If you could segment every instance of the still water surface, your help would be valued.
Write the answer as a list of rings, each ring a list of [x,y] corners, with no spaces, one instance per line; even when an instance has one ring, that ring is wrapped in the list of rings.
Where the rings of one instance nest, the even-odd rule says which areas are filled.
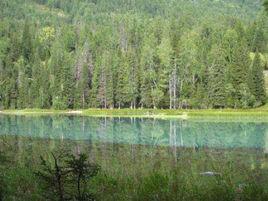
[[[105,143],[116,144],[139,145],[167,146],[171,147],[206,148],[221,148],[225,149],[232,148],[247,148],[252,149],[268,150],[268,122],[254,122],[254,118],[251,120],[243,121],[243,119],[232,121],[221,120],[215,121],[209,118],[183,120],[181,119],[169,119],[133,118],[88,117],[74,116],[28,116],[0,115],[0,135],[5,136],[18,136],[29,137],[37,139],[66,140],[79,141],[90,141],[93,143]]]
[[[51,152],[58,153],[65,150],[77,154],[82,152],[88,155],[89,159],[99,164],[106,174],[114,177],[118,180],[128,178],[135,180],[142,178],[156,171],[168,174],[174,172],[201,182],[200,173],[210,171],[218,172],[226,179],[237,184],[242,183],[253,173],[257,172],[262,182],[267,183],[268,177],[268,121],[256,120],[256,118],[243,118],[225,119],[205,118],[183,120],[177,119],[129,118],[91,117],[58,115],[44,116],[30,116],[0,115],[0,153],[4,153],[18,165],[35,168],[40,164],[40,156],[48,156]]]

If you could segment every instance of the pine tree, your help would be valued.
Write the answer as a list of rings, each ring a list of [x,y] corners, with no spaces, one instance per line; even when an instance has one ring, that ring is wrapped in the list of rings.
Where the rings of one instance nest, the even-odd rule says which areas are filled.
[[[113,62],[109,52],[105,50],[100,58],[99,56],[93,76],[92,89],[90,90],[91,98],[91,105],[103,108],[113,108],[114,106],[114,94],[113,75],[112,66],[113,66],[112,62]]]
[[[32,38],[31,34],[30,25],[28,21],[29,20],[26,20],[24,26],[24,28],[22,38],[21,45],[22,43],[22,51],[23,57],[25,61],[25,62],[29,62],[31,60],[33,51],[32,42]],[[26,72],[27,74],[31,72]]]
[[[16,61],[15,65],[12,61],[12,60],[9,55],[5,60],[5,61],[2,66],[3,67],[3,71],[1,83],[1,93],[2,95],[1,100],[4,108],[7,109],[11,108],[14,109],[17,107],[18,97],[18,80],[17,82],[18,74],[18,66]]]
[[[158,73],[159,75],[159,81],[158,88],[155,92],[155,96],[159,98],[158,102],[158,106],[161,100],[164,103],[160,104],[166,106],[165,102],[164,97],[169,97],[169,100],[166,98],[169,103],[169,108],[175,108],[176,106],[177,92],[177,67],[175,63],[172,64],[173,51],[170,39],[169,32],[169,27],[168,22],[163,29],[163,31],[161,41],[157,48],[157,54],[160,61],[160,68]]]
[[[30,90],[31,98],[31,106],[35,108],[42,108],[41,98],[40,93],[41,83],[42,77],[43,75],[41,74],[43,66],[41,65],[41,61],[39,55],[40,54],[35,54],[33,66],[32,73],[32,81]]]
[[[95,64],[95,66],[92,78],[92,86],[90,90],[89,91],[89,106],[93,108],[97,108],[100,107],[100,104],[97,97],[98,91],[99,82],[100,70],[99,58],[98,58]]]
[[[89,102],[89,91],[92,84],[93,63],[92,54],[89,48],[89,45],[87,41],[86,41],[83,47],[82,53],[78,55],[78,59],[76,65],[76,73],[75,78],[76,82],[75,97],[74,103],[76,108],[84,108],[88,106]]]
[[[42,68],[40,70],[41,80],[40,82],[39,97],[40,95],[39,99],[41,107],[42,108],[51,108],[52,106],[52,97],[50,87],[51,82],[50,78],[51,78],[50,72],[47,63],[43,63],[45,64],[42,64]]]
[[[75,98],[74,103],[75,108],[85,108],[87,106],[87,102],[89,90],[89,72],[88,67],[87,65],[83,65],[82,70],[82,75],[81,79],[77,81],[75,92]]]
[[[142,48],[141,67],[141,105],[147,107],[156,107],[157,97],[157,80],[156,65],[155,61],[156,55],[156,51],[154,47],[158,46],[157,45],[157,40],[153,33],[149,33],[147,37],[144,38],[144,44]],[[152,96],[153,94],[155,98],[155,101]]]
[[[136,107],[138,103],[139,94],[140,78],[140,74],[139,57],[138,53],[131,49],[129,53],[130,54],[129,57],[129,92],[131,104],[130,105],[131,109],[136,108]]]
[[[208,96],[210,104],[212,108],[224,108],[226,104],[225,84],[225,80],[226,62],[224,54],[222,48],[218,46],[214,46],[211,51],[209,57],[210,57],[211,65],[209,69],[208,88]]]
[[[113,56],[113,54],[106,52],[107,57],[105,59],[105,67],[106,85],[106,94],[107,108],[111,108],[110,109],[114,108],[115,102],[115,83],[114,76],[115,72],[112,54]]]
[[[249,59],[249,51],[246,45],[244,38],[240,38],[235,30],[227,30],[223,40],[223,45],[225,52],[227,64],[227,74],[226,74],[228,90],[227,97],[230,106],[236,108],[242,107],[246,108],[253,104],[252,93],[251,95],[248,83],[249,68],[250,64]]]
[[[252,105],[253,104],[252,95],[249,88],[248,83],[249,65],[250,67],[249,56],[249,52],[244,43],[244,41],[240,41],[234,50],[234,62],[231,64],[232,68],[231,73],[232,71],[232,83],[235,89],[236,89],[236,93],[235,97],[236,99],[235,103],[235,107],[242,107],[246,108]]]
[[[117,73],[116,92],[115,97],[118,108],[124,107],[130,105],[131,99],[132,99],[131,95],[130,76],[130,62],[126,54],[123,53],[122,57],[121,55],[121,60],[120,64],[117,69]]]
[[[28,107],[28,102],[29,98],[28,93],[29,86],[28,79],[26,74],[26,70],[25,63],[23,57],[21,57],[16,64],[16,66],[18,70],[18,98],[17,100],[18,104],[18,108],[22,109]]]
[[[74,72],[72,68],[73,64],[72,59],[73,55],[69,53],[66,52],[64,57],[64,61],[61,72],[61,96],[61,100],[63,103],[62,107],[64,107],[60,109],[73,108],[74,87]]]
[[[252,81],[251,85],[252,93],[255,97],[256,101],[256,104],[254,105],[258,106],[264,104],[266,99],[265,84],[264,79],[263,68],[261,64],[260,54],[257,52],[255,55],[253,62],[251,71]]]

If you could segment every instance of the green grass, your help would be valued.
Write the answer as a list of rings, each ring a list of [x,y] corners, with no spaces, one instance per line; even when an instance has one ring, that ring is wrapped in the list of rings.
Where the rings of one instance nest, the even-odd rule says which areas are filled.
[[[141,117],[164,118],[183,118],[192,117],[215,116],[223,117],[246,116],[268,116],[268,104],[259,108],[247,109],[205,109],[201,110],[195,109],[191,110],[179,109],[175,110],[165,109],[94,109],[72,110],[66,110],[44,109],[34,109],[12,110],[4,110],[0,112],[0,113],[4,114],[25,115],[34,115],[57,114],[74,114],[86,116],[100,116],[123,117]]]

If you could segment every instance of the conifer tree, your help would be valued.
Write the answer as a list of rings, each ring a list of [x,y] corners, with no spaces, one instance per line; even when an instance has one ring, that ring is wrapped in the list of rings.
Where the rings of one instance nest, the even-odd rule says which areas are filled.
[[[74,88],[74,72],[72,68],[73,64],[72,59],[73,55],[69,53],[65,53],[63,67],[62,65],[61,76],[61,96],[61,100],[63,104],[61,109],[72,108],[73,108],[73,104]]]
[[[159,83],[158,92],[156,90],[156,95],[159,99],[158,103],[159,105],[160,101],[164,101],[163,105],[165,105],[165,102],[164,97],[169,97],[169,99],[166,98],[169,103],[169,107],[171,108],[175,108],[177,95],[177,69],[176,64],[172,64],[173,49],[172,48],[169,33],[169,26],[168,24],[164,27],[163,31],[161,41],[157,48],[157,54],[160,61],[159,79]],[[164,96],[166,95],[164,94],[168,95],[170,96]]]
[[[41,64],[42,66],[42,68],[40,70],[41,80],[40,82],[39,97],[40,95],[39,99],[41,106],[41,108],[51,108],[52,106],[52,96],[51,92],[50,87],[51,82],[50,77],[51,76],[50,73],[47,63]]]
[[[113,59],[112,54],[106,53],[107,55],[105,66],[106,76],[106,94],[107,108],[109,108],[111,109],[115,107],[115,90],[114,75],[115,73]]]
[[[90,91],[91,95],[91,100],[93,105],[97,105],[102,108],[113,108],[114,106],[113,76],[112,67],[112,60],[109,52],[108,51],[104,51],[102,55],[97,64],[95,72],[93,75],[93,77],[92,90]]]
[[[129,92],[128,92],[130,96],[131,101],[130,105],[131,109],[136,108],[136,107],[138,103],[139,94],[140,78],[141,74],[140,70],[139,59],[138,61],[139,56],[137,52],[134,52],[134,50],[130,50],[129,55]]]
[[[116,91],[116,96],[115,94],[116,101],[118,108],[125,107],[123,106],[128,106],[131,101],[131,95],[130,76],[130,70],[129,72],[130,66],[130,62],[127,56],[123,54],[121,57],[121,61],[120,64],[117,69],[117,74]]]
[[[23,57],[21,57],[16,64],[16,66],[18,70],[18,100],[17,98],[18,104],[18,108],[22,109],[28,107],[29,94],[28,93],[29,86],[28,79],[26,74],[26,70],[25,63]]]
[[[42,76],[45,76],[41,74],[43,66],[41,66],[41,61],[39,55],[40,54],[35,54],[34,59],[34,61],[32,71],[32,79],[30,91],[31,97],[31,106],[35,108],[42,108],[41,98],[40,94],[40,90],[42,86],[41,85]]]
[[[142,48],[141,67],[142,74],[141,83],[141,105],[147,107],[156,107],[156,101],[153,101],[153,99],[152,95],[157,96],[157,93],[151,93],[155,90],[157,90],[157,79],[155,58],[156,58],[156,50],[153,48],[157,46],[157,40],[153,33],[150,33],[149,35],[144,38],[144,44]]]
[[[251,71],[252,81],[251,85],[252,93],[255,97],[256,101],[255,105],[258,106],[264,104],[266,99],[266,94],[264,84],[264,79],[263,68],[261,64],[260,55],[258,51],[255,55],[253,62]]]
[[[210,106],[213,108],[224,108],[226,103],[226,101],[225,96],[226,98],[225,89],[225,78],[226,62],[224,54],[222,48],[219,46],[214,46],[211,50],[209,57],[210,57],[211,65],[209,69],[208,88],[208,95]]]
[[[248,107],[253,104],[252,94],[251,93],[248,85],[249,65],[250,64],[249,59],[249,51],[243,38],[240,38],[235,30],[227,30],[223,40],[224,40],[223,45],[225,49],[225,52],[227,64],[227,72],[226,76],[227,80],[227,98],[230,105],[228,105],[235,108],[244,107]]]
[[[88,42],[86,41],[84,44],[82,52],[79,54],[78,59],[76,65],[75,74],[75,82],[76,80],[74,103],[76,108],[84,108],[88,106],[89,96],[89,91],[92,84],[93,63],[91,51],[90,51]]]
[[[64,58],[64,49],[60,43],[60,41],[56,43],[55,43],[53,47],[52,48],[52,56],[49,62],[49,66],[51,74],[50,89],[50,90],[52,97],[52,102],[53,108],[59,109],[63,109],[66,108],[65,102],[66,101],[62,100],[62,94],[63,88],[62,81],[64,78],[63,74],[62,73],[65,56]]]
[[[31,60],[32,54],[32,48],[33,50],[32,43],[32,38],[31,34],[30,25],[28,21],[29,20],[26,20],[24,26],[22,38],[21,44],[22,48],[23,59],[24,57],[25,62],[29,62]],[[31,73],[26,71],[27,75],[28,74]]]
[[[97,97],[98,91],[99,82],[100,70],[100,66],[99,61],[100,63],[99,57],[95,63],[95,66],[92,78],[92,86],[90,90],[89,91],[89,106],[93,108],[97,108],[100,107],[100,104]]]

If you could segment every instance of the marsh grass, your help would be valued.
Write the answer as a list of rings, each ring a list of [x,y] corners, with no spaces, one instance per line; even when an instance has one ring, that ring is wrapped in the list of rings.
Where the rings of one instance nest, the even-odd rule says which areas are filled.
[[[197,150],[193,148],[134,145],[83,142],[75,141],[45,140],[31,139],[24,137],[12,137],[10,136],[0,140],[0,151],[14,160],[4,166],[9,168],[0,169],[4,176],[5,189],[3,190],[4,200],[45,200],[42,196],[47,190],[33,173],[40,168],[40,155],[45,156],[51,151],[57,152],[62,149],[73,154],[85,153],[89,156],[90,160],[100,165],[102,169],[97,176],[93,178],[88,187],[89,191],[96,196],[96,200],[111,201],[117,200],[149,201],[216,201],[263,201],[267,200],[268,193],[267,190],[268,172],[264,165],[268,162],[265,154],[262,150],[256,149],[211,149],[204,147]],[[199,174],[206,171],[212,171],[220,174],[217,176],[204,176]],[[45,161],[50,159],[45,157]]]

